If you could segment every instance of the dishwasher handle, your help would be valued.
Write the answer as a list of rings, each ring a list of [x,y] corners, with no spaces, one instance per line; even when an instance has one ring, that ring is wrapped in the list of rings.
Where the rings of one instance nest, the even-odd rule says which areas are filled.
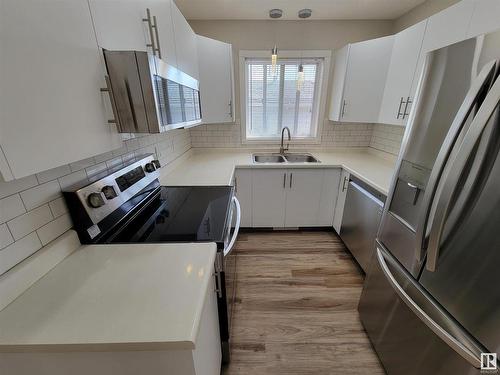
[[[360,185],[354,181],[351,180],[349,183],[349,188],[351,188],[355,189],[368,198],[382,208],[384,206],[384,202],[383,202],[377,197],[364,188]]]

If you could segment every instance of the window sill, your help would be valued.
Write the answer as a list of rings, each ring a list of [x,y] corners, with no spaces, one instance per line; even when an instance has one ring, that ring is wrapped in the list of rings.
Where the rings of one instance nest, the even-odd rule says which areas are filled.
[[[242,144],[253,145],[259,145],[279,144],[281,141],[281,137],[271,138],[266,138],[262,137],[256,138],[247,138],[243,136],[241,140]],[[316,145],[321,143],[321,139],[318,135],[317,137],[297,138],[292,138],[289,142],[287,137],[284,138],[284,143],[289,143],[293,145],[299,145],[297,144],[308,145]]]

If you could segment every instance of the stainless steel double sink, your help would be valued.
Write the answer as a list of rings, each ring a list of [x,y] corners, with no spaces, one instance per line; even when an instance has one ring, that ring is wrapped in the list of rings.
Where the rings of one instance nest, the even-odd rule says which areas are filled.
[[[321,162],[312,155],[308,153],[298,154],[300,153],[287,153],[283,154],[275,153],[256,153],[252,155],[252,157],[254,163],[290,163],[317,163]]]

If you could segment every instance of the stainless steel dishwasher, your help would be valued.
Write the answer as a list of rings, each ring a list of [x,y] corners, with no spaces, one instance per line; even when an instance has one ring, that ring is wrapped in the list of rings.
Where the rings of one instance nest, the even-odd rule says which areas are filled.
[[[375,241],[378,228],[382,214],[384,202],[386,197],[356,178],[351,177],[349,183],[340,232],[340,236],[347,247],[365,272],[368,268],[373,253],[375,248]]]

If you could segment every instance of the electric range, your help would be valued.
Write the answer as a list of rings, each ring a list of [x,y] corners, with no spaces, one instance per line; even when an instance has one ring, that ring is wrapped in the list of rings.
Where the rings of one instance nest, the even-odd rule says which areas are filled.
[[[232,251],[239,229],[241,214],[239,205],[232,186],[161,186],[159,180],[160,163],[152,155],[138,156],[126,164],[93,178],[91,182],[73,186],[63,191],[76,230],[82,244],[193,242],[215,242],[218,248],[215,265],[215,276],[223,360],[226,364],[230,359],[230,336],[231,322],[236,286],[236,254]]]

